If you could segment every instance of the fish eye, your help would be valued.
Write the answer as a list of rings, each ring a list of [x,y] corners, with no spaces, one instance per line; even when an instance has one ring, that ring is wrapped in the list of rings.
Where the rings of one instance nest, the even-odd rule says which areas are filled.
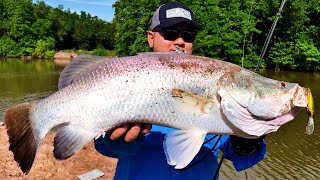
[[[286,87],[286,83],[284,82],[280,82],[280,86],[282,87]]]

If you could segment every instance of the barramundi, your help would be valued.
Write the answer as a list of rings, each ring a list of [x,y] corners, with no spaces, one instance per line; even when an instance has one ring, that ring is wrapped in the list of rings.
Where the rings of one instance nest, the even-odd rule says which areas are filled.
[[[302,107],[308,107],[308,89],[295,84],[266,78],[234,64],[210,58],[179,53],[143,53],[135,56],[107,58],[91,56],[80,56],[76,58],[62,71],[59,81],[59,90],[46,98],[13,106],[4,112],[4,118],[10,145],[9,149],[13,152],[15,158],[24,173],[29,173],[40,146],[49,131],[55,131],[54,146],[54,157],[60,160],[67,159],[77,152],[92,139],[104,136],[106,132],[123,124],[136,122],[156,124],[176,128],[177,130],[167,134],[164,141],[164,148],[168,163],[178,169],[183,168],[189,164],[200,149],[207,133],[236,135],[246,138],[256,138],[275,131],[284,124],[294,119]]]

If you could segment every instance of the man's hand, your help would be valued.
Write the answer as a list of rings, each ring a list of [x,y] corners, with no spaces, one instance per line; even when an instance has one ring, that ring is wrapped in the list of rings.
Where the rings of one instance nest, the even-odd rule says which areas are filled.
[[[236,136],[231,135],[231,143],[234,150],[236,152],[242,155],[250,155],[258,151],[259,151],[260,145],[263,140],[265,137],[265,135],[260,137],[256,139],[249,139],[243,138]]]
[[[112,140],[116,140],[124,136],[124,140],[127,142],[131,142],[135,141],[138,137],[140,135],[144,135],[150,132],[151,128],[152,128],[152,124],[138,123],[133,123],[131,124],[125,124],[119,127],[118,127],[110,132],[110,139]]]

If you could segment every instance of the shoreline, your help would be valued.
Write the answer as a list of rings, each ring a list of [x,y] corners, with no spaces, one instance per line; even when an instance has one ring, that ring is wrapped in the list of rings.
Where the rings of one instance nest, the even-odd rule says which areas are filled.
[[[94,149],[94,145],[92,141],[80,150],[80,151],[70,158],[66,160],[56,160],[53,156],[53,143],[54,133],[50,132],[45,139],[44,143],[41,145],[33,165],[28,175],[23,174],[18,165],[15,161],[12,153],[9,149],[9,145],[5,127],[2,125],[0,125],[0,157],[1,161],[0,166],[0,179],[25,179],[29,180],[34,179],[77,179],[77,176],[95,169],[97,169],[103,172],[105,174],[97,180],[113,180],[117,159],[104,156],[99,153]]]
[[[59,60],[61,59],[62,60],[70,60],[78,56],[78,54],[74,52],[68,52],[59,51],[55,52],[54,56],[50,58],[46,58],[48,59]],[[44,58],[33,56],[28,56],[12,57],[0,56],[0,59],[15,58],[17,58],[23,60],[31,60],[42,59]]]

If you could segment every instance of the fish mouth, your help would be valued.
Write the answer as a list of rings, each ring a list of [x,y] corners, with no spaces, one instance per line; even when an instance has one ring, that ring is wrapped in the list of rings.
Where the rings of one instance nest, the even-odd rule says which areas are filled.
[[[309,89],[305,88],[298,86],[296,89],[295,93],[294,91],[293,99],[292,101],[293,105],[300,107],[307,107],[308,101],[308,90]]]
[[[232,97],[228,91],[223,88],[217,91],[220,96],[220,107],[223,113],[229,122],[237,128],[249,135],[258,137],[278,130],[281,126],[294,119],[294,117],[300,112],[301,108],[294,106],[286,113],[280,115],[276,117],[269,118],[261,117],[255,115],[248,110],[248,108],[243,106],[239,103]]]
[[[293,107],[289,113],[272,119],[267,120],[267,123],[266,124],[275,126],[279,126],[279,127],[294,119],[296,115],[300,112],[302,108],[300,107]]]
[[[187,51],[183,48],[178,47],[180,46],[175,45],[175,49],[171,51],[178,53],[183,53],[187,54]]]

